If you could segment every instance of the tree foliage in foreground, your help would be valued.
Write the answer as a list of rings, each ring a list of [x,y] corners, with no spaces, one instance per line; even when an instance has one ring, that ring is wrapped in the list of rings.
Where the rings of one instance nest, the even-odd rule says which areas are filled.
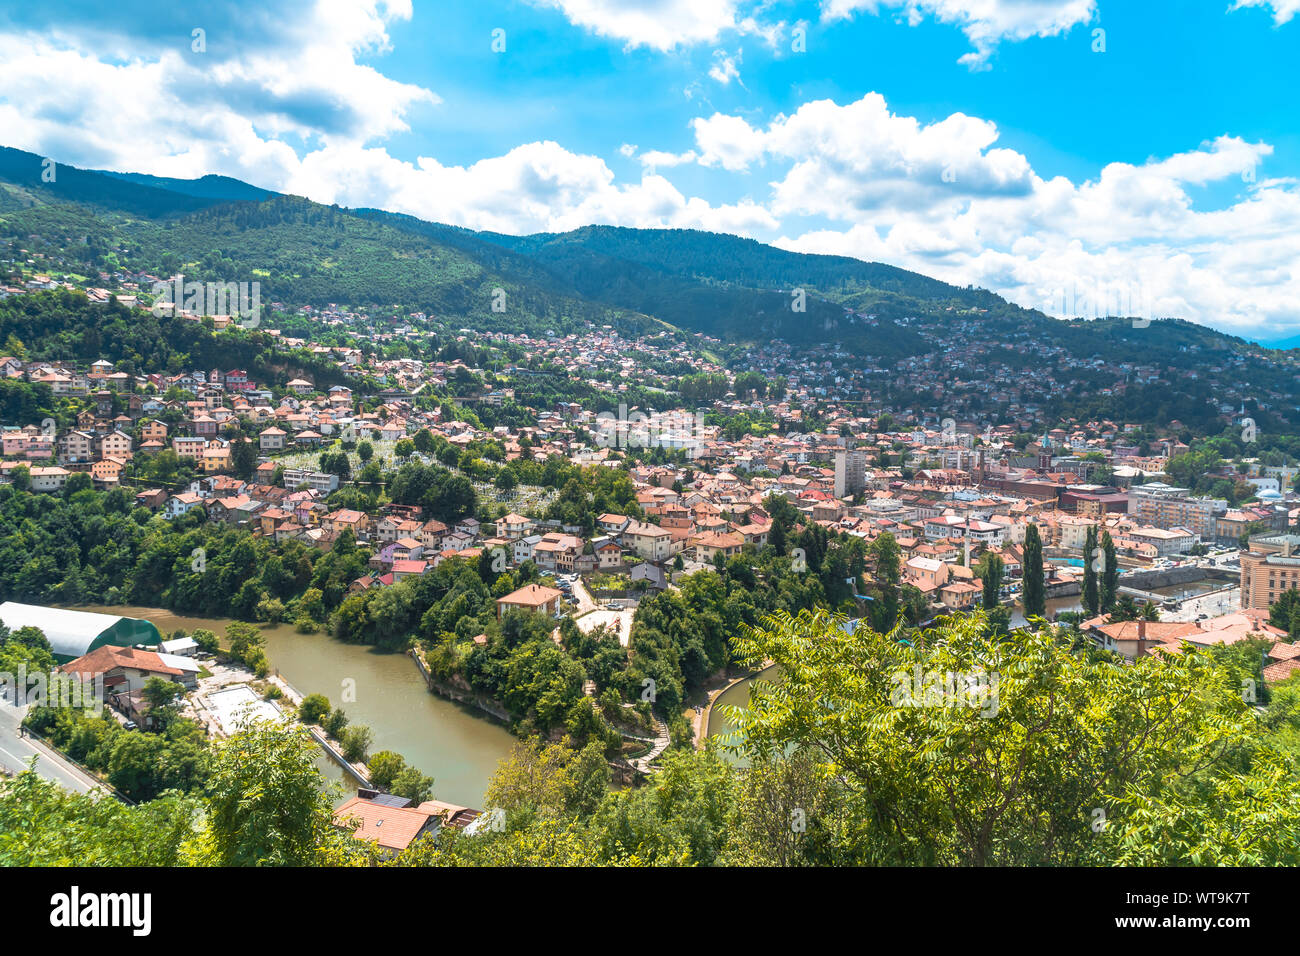
[[[172,793],[134,808],[63,792],[28,773],[0,785],[0,863],[160,865],[1117,865],[1268,865],[1300,863],[1300,678],[1274,686],[1262,713],[1242,700],[1243,663],[1232,655],[1192,649],[1122,665],[1102,651],[1074,650],[1067,634],[1048,628],[999,637],[980,614],[951,618],[905,645],[860,625],[851,635],[832,614],[808,611],[770,615],[760,626],[742,626],[737,645],[748,662],[773,660],[783,677],[754,685],[749,709],[730,714],[741,735],[732,745],[747,760],[743,768],[725,759],[720,746],[669,750],[659,771],[644,786],[612,790],[602,744],[522,742],[496,770],[484,806],[500,812],[500,824],[469,835],[451,829],[419,841],[390,861],[334,825],[310,738],[293,726],[257,726],[217,746],[206,788],[186,798]],[[975,695],[946,675],[982,680]]]
[[[744,630],[739,650],[751,662],[774,660],[785,677],[756,689],[748,709],[734,714],[751,756],[773,761],[792,746],[812,755],[849,810],[838,823],[831,843],[847,852],[839,861],[881,864],[1042,864],[1300,862],[1300,783],[1294,762],[1263,742],[1260,723],[1231,671],[1197,650],[1145,658],[1125,667],[1106,655],[1074,652],[1052,630],[1022,631],[1005,641],[986,638],[978,615],[947,620],[910,648],[861,627],[845,635],[833,617],[820,613],[774,616],[764,628]],[[951,674],[983,679],[986,693],[972,702],[969,693],[940,693],[930,677]],[[903,687],[920,706],[898,705]],[[1224,819],[1239,819],[1243,829],[1224,827]]]

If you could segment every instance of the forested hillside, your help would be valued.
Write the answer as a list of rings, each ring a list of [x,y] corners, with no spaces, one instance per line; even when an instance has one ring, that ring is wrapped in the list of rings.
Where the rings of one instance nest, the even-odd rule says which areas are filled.
[[[1211,366],[1229,352],[1261,351],[1249,343],[1191,323],[1163,321],[1135,329],[1129,320],[1063,321],[1015,305],[984,289],[962,288],[881,263],[787,251],[738,237],[697,231],[590,226],[567,233],[516,237],[469,230],[373,209],[350,210],[262,190],[230,178],[210,176],[190,181],[134,174],[87,171],[59,165],[54,183],[43,182],[41,156],[0,148],[0,237],[14,257],[21,248],[61,259],[73,277],[124,268],[164,275],[179,272],[199,281],[259,281],[262,302],[385,311],[394,316],[423,311],[454,328],[564,334],[607,323],[633,335],[670,326],[746,347],[781,339],[795,346],[837,345],[858,358],[886,362],[934,351],[936,339],[961,344],[962,336],[946,332],[959,317],[979,322],[965,333],[1015,352],[1026,336],[1073,354],[1116,364],[1133,360]],[[1290,380],[1288,353],[1270,353],[1285,361],[1263,375]],[[846,307],[874,317],[868,324],[844,315]],[[795,290],[803,290],[803,312],[795,308]]]

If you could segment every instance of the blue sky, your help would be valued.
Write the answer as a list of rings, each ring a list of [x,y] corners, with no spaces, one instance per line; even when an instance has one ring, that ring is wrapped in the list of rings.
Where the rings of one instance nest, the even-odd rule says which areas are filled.
[[[1300,334],[1300,134],[1294,100],[1300,66],[1300,0],[824,0],[807,4],[726,0],[482,0],[473,4],[328,0],[170,4],[125,0],[109,7],[81,0],[0,12],[0,141],[74,164],[188,177],[213,172],[347,206],[376,206],[461,225],[512,232],[557,231],[593,222],[731,231],[794,249],[859,256],[994,290],[1022,304],[1057,312],[1066,288],[1085,315],[1119,294],[1144,315],[1178,315],[1263,341]]]

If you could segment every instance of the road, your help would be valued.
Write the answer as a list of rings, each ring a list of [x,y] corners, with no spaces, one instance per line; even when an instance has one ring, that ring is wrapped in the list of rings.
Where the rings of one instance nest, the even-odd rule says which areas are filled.
[[[584,583],[580,577],[575,577],[573,583],[573,593],[578,601],[577,608],[573,611],[574,615],[584,614],[599,607],[586,588]]]
[[[1235,586],[1223,591],[1214,592],[1201,596],[1189,598],[1181,604],[1177,611],[1161,611],[1160,620],[1168,622],[1184,622],[1195,621],[1202,613],[1211,618],[1240,611],[1240,588]]]
[[[32,756],[37,756],[36,771],[40,776],[68,790],[84,793],[95,791],[107,792],[99,783],[48,748],[29,737],[19,735],[19,724],[24,711],[15,708],[7,701],[0,701],[0,764],[8,771],[15,773],[25,770]]]

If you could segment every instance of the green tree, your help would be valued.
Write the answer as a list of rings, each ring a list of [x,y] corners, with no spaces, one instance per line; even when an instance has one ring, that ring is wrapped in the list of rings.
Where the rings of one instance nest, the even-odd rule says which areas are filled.
[[[1030,523],[1027,528],[1023,552],[1023,583],[1022,600],[1025,617],[1046,615],[1046,591],[1041,538],[1036,524]]]
[[[277,865],[300,866],[323,862],[323,850],[335,841],[331,805],[322,788],[322,780],[315,764],[318,749],[309,734],[290,725],[259,723],[217,745],[212,773],[207,786],[206,842],[216,863],[225,866]]]
[[[1284,833],[1300,832],[1300,787],[1293,769],[1284,775],[1255,741],[1257,720],[1230,672],[1200,651],[1143,657],[1128,667],[1071,651],[1051,627],[1021,631],[1014,643],[985,636],[980,614],[951,618],[909,647],[862,626],[845,635],[840,621],[823,612],[772,615],[759,627],[742,626],[737,648],[750,667],[769,659],[783,671],[783,679],[753,686],[749,707],[728,712],[739,727],[738,746],[753,762],[776,760],[792,748],[803,748],[840,787],[834,802],[846,808],[845,823],[824,838],[831,860],[839,863],[998,865],[1096,864],[1113,858],[1170,860],[1170,854],[1153,834],[1172,832],[1179,820],[1192,828],[1178,837],[1181,845],[1199,846],[1202,859],[1297,859],[1300,853],[1264,825],[1229,831],[1212,815],[1229,797],[1260,785],[1255,812],[1237,819],[1282,819]],[[1094,833],[1098,807],[1105,813],[1105,830]],[[946,679],[949,671],[969,678],[957,685]]]
[[[1081,605],[1090,617],[1096,615],[1100,609],[1100,604],[1097,573],[1095,566],[1096,558],[1096,551],[1098,546],[1096,525],[1090,524],[1087,531],[1083,555],[1084,573]]]
[[[340,741],[345,758],[351,762],[365,762],[367,755],[368,749],[373,739],[373,732],[367,727],[363,725],[351,725],[344,730]]]
[[[302,722],[310,724],[319,724],[330,714],[330,702],[326,696],[316,693],[305,696],[299,709],[299,717]]]
[[[1101,609],[1103,614],[1113,608],[1118,596],[1119,580],[1119,569],[1116,550],[1110,535],[1109,531],[1103,531],[1101,538],[1101,545],[1104,556],[1105,565],[1102,575],[1100,587],[1100,599]]]
[[[897,624],[899,601],[899,590],[901,579],[901,551],[894,536],[888,532],[882,532],[871,542],[871,549],[874,560],[874,576],[879,595],[875,603],[873,618],[874,624],[878,629],[888,631]]]
[[[409,799],[411,803],[417,805],[426,801],[432,797],[434,782],[432,778],[422,773],[416,768],[408,765],[403,768],[393,780],[391,789],[393,794]]]
[[[1001,602],[1000,595],[1004,572],[1004,561],[1000,556],[991,552],[986,552],[977,563],[975,573],[981,578],[983,589],[982,599],[984,608],[990,610],[999,606]]]

